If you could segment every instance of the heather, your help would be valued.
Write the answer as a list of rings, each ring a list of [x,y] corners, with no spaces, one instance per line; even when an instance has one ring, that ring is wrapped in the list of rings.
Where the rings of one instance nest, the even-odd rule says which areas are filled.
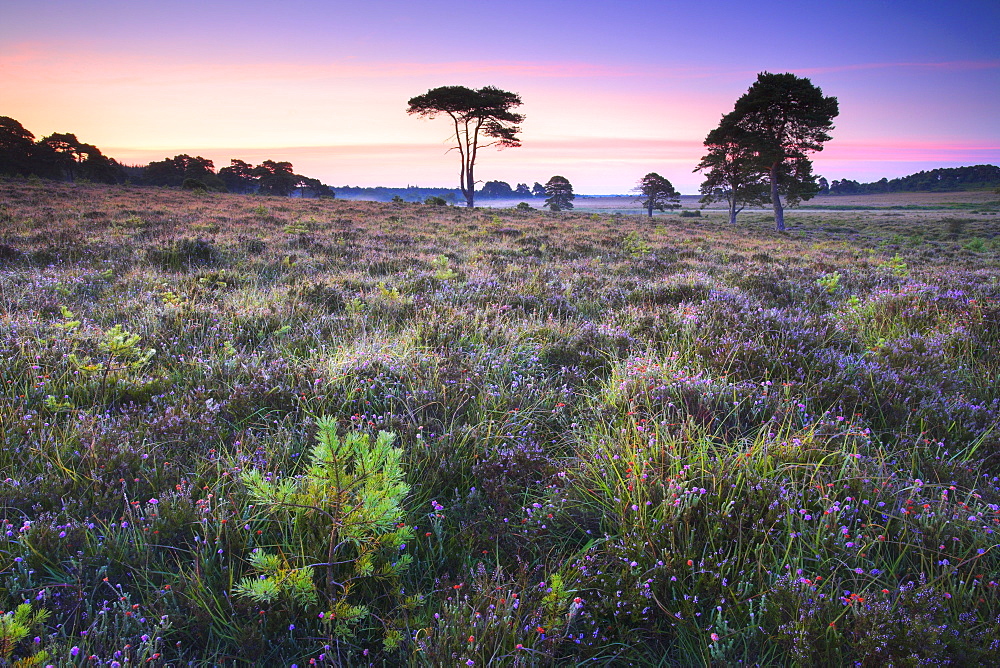
[[[745,212],[734,227],[718,212],[653,217],[294,199],[7,180],[0,183],[0,424],[4,438],[0,458],[0,663],[28,657],[56,665],[859,665],[989,662],[1000,647],[1000,431],[1000,240],[996,205],[956,210],[789,212],[789,233],[773,232],[764,216]]]

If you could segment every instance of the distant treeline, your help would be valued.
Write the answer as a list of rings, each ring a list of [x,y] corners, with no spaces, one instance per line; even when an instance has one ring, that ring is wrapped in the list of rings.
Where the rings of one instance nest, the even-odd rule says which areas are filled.
[[[861,183],[849,179],[835,180],[829,184],[829,193],[835,195],[844,195],[907,192],[950,191],[962,191],[994,188],[1000,185],[1000,167],[993,165],[976,165],[956,168],[941,168],[920,172],[907,176],[890,180],[885,178],[873,183]]]
[[[36,177],[67,181],[86,181],[99,183],[178,187],[194,190],[286,196],[315,197],[334,197],[334,191],[319,180],[294,173],[291,162],[267,160],[255,166],[238,159],[231,160],[231,165],[216,171],[213,161],[199,156],[179,155],[144,165],[128,166],[104,155],[96,146],[82,142],[73,133],[56,133],[36,140],[34,134],[10,117],[0,116],[0,176]]]
[[[127,178],[124,166],[103,154],[96,146],[80,142],[73,133],[54,133],[36,141],[34,134],[27,130],[17,121],[8,117],[0,117],[0,175],[11,176],[36,176],[50,179],[71,181],[81,179],[104,183],[124,183]]]
[[[422,202],[432,198],[440,198],[449,203],[456,203],[462,195],[459,189],[409,187],[403,188],[342,186],[336,190],[316,179],[294,173],[292,162],[267,160],[256,166],[239,159],[232,159],[230,165],[217,170],[211,159],[183,154],[142,165],[125,165],[105,155],[96,146],[82,142],[73,133],[57,133],[38,139],[18,121],[9,117],[0,117],[0,176],[38,177],[55,180],[170,187],[231,193],[307,197],[334,197],[339,192],[343,198],[382,201],[402,200],[409,202]],[[536,181],[531,188],[523,182],[514,187],[503,181],[489,181],[477,192],[484,199],[497,199],[545,197],[544,187]]]
[[[339,197],[346,199],[385,201],[391,201],[397,198],[407,202],[422,202],[431,197],[440,197],[453,205],[464,198],[460,189],[436,188],[409,186],[405,188],[340,186],[335,188]],[[520,183],[514,188],[509,183],[501,181],[489,181],[484,184],[482,188],[476,191],[476,199],[528,199],[546,196],[544,186],[536,181],[531,188],[525,183]]]

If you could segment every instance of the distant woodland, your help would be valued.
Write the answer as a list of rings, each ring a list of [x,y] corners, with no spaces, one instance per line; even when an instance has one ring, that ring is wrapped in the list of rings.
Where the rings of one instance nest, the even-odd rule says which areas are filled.
[[[916,173],[908,176],[892,179],[883,178],[874,183],[861,183],[848,179],[836,180],[829,184],[828,193],[836,195],[845,195],[904,192],[943,192],[976,190],[993,188],[1000,185],[1000,167],[993,165],[977,165],[957,168],[940,168]]]

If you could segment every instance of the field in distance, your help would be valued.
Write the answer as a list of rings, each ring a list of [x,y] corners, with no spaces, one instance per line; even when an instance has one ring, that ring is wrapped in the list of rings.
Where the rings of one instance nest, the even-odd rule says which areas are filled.
[[[798,211],[853,209],[918,209],[945,210],[964,209],[990,211],[995,212],[1000,211],[1000,196],[991,191],[967,191],[934,193],[926,192],[888,193],[857,195],[816,196],[796,209],[789,209],[790,214]],[[616,195],[612,196],[579,196],[573,201],[574,209],[604,213],[640,214],[645,212],[636,195]],[[706,213],[724,211],[728,208],[725,203],[715,202],[703,207],[699,195],[682,195],[681,206],[683,210],[702,210]],[[513,208],[523,201],[535,208],[543,208],[544,199],[528,198],[530,199],[478,200],[477,205],[489,208]],[[669,212],[654,212],[654,216],[669,215]],[[766,207],[754,210],[765,211]]]

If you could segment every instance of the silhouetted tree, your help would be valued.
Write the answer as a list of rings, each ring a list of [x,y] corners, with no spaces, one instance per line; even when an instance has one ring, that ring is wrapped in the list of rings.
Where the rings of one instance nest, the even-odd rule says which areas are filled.
[[[840,113],[836,97],[824,97],[821,89],[813,85],[810,80],[790,73],[774,74],[763,72],[743,96],[738,99],[732,112],[723,119],[723,124],[732,123],[742,131],[741,140],[747,142],[744,146],[756,154],[755,169],[767,175],[777,231],[785,230],[781,198],[783,194],[790,205],[811,198],[818,190],[808,153],[822,150],[823,144],[831,138],[828,133],[833,127],[832,120]]]
[[[538,182],[535,182],[531,189],[531,194],[535,197],[546,197],[546,191],[544,186]]]
[[[517,134],[520,130],[518,124],[524,121],[524,116],[511,110],[522,104],[521,98],[516,94],[493,87],[485,87],[477,90],[459,86],[447,86],[433,89],[422,95],[409,99],[407,113],[433,118],[442,113],[448,115],[453,123],[455,146],[461,158],[460,187],[469,208],[474,206],[475,186],[474,170],[479,148],[491,146],[503,148],[521,146]],[[481,136],[491,141],[480,145]]]
[[[483,188],[479,191],[479,195],[484,198],[510,198],[514,197],[514,191],[508,183],[501,181],[489,181],[484,184]]]
[[[34,173],[33,157],[35,145],[33,133],[24,128],[21,123],[10,117],[0,116],[0,175],[13,176],[27,176]]]
[[[846,179],[841,180],[835,180],[831,183],[830,188],[831,194],[840,195],[845,195],[858,194],[862,192],[862,184],[854,180]]]
[[[155,161],[148,164],[143,175],[143,182],[148,185],[167,186],[177,187],[182,185],[186,179],[191,179],[200,183],[209,190],[224,192],[226,188],[225,184],[219,176],[215,173],[213,161],[200,156],[192,157],[186,154],[182,154],[159,161]]]
[[[643,207],[647,209],[648,215],[652,219],[654,209],[663,211],[680,207],[680,195],[672,185],[670,181],[654,172],[646,175],[640,180],[635,190],[641,194],[639,200]]]
[[[79,172],[81,177],[94,182],[113,184],[125,183],[127,177],[125,167],[113,159],[102,154],[98,149],[94,148],[80,166]]]
[[[548,197],[545,201],[545,206],[549,207],[551,211],[555,212],[566,209],[572,209],[573,205],[572,201],[575,197],[571,184],[564,176],[554,176],[545,184],[545,192]]]
[[[118,183],[124,181],[125,173],[121,165],[101,152],[96,146],[84,143],[71,133],[55,133],[40,140],[35,147],[34,154],[35,173],[49,178],[75,181],[78,177],[92,181],[107,183]]]
[[[328,185],[324,184],[318,179],[301,176],[299,184],[300,190],[300,196],[304,198],[308,197],[315,198],[335,198],[336,194]]]
[[[278,162],[271,160],[266,160],[254,169],[253,173],[259,178],[259,193],[265,195],[290,196],[298,186],[303,178],[293,172],[293,165],[289,162]]]
[[[230,166],[219,170],[218,175],[229,192],[234,193],[246,194],[254,191],[257,186],[257,178],[254,174],[252,165],[242,160],[232,158]]]
[[[73,133],[54,133],[38,141],[36,156],[38,167],[42,175],[48,178],[71,181],[75,181],[77,165],[86,159],[87,151]]]
[[[514,191],[514,195],[517,197],[531,197],[531,191],[527,184],[523,183],[518,183]]]
[[[720,125],[709,133],[704,143],[708,151],[694,171],[705,171],[706,180],[700,185],[701,203],[706,204],[716,201],[725,201],[728,205],[730,223],[735,224],[738,213],[748,205],[763,205],[770,201],[768,184],[763,170],[758,161],[758,156],[747,133],[735,123],[735,118],[731,114],[723,117]]]

